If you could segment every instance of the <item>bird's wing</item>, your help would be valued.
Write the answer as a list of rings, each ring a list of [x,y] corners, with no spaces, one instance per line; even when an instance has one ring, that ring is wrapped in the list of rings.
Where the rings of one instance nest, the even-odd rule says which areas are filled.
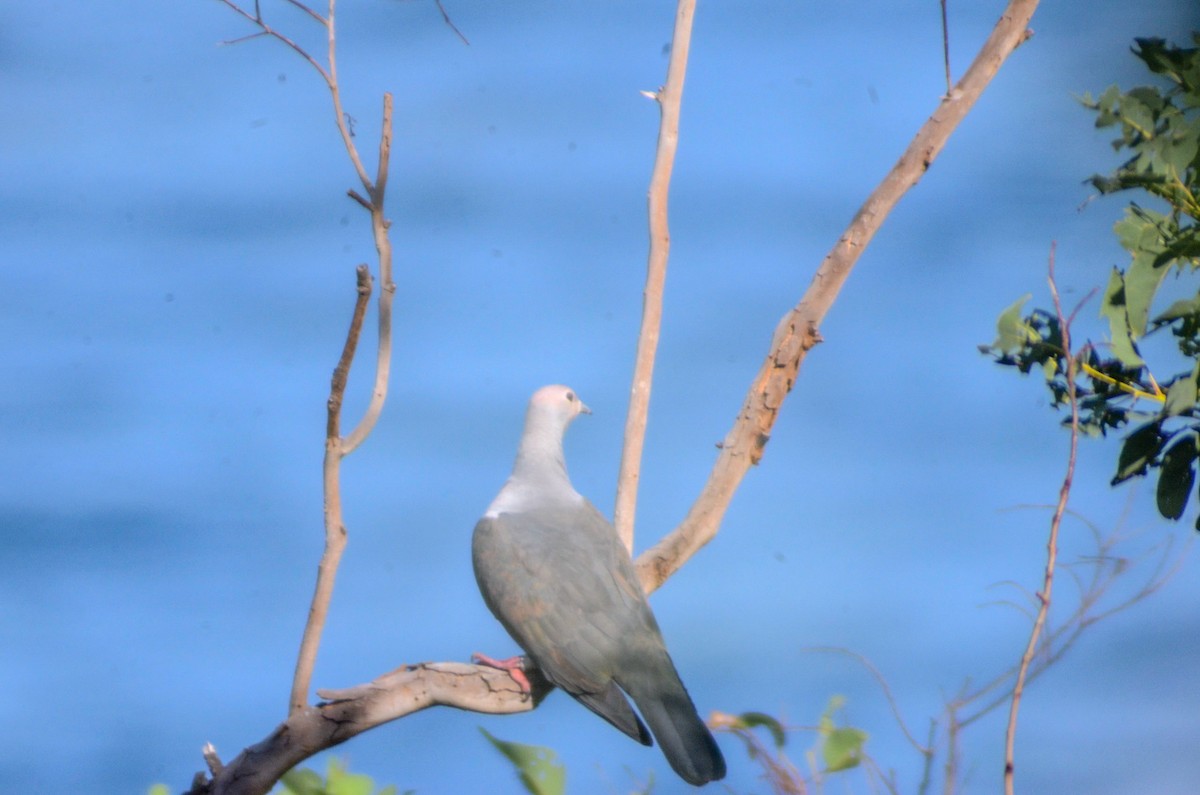
[[[549,679],[634,738],[646,743],[649,737],[613,681],[631,636],[639,638],[638,645],[662,648],[662,640],[628,557],[610,524],[586,501],[567,506],[511,513],[481,519],[474,532],[473,557],[477,580],[489,608]]]

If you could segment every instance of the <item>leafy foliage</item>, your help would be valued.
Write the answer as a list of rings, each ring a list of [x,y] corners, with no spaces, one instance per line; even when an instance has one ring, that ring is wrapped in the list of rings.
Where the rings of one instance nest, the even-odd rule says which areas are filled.
[[[1136,87],[1125,93],[1113,85],[1095,99],[1086,94],[1081,102],[1096,113],[1096,127],[1118,129],[1113,148],[1130,156],[1111,175],[1094,175],[1089,181],[1102,195],[1134,189],[1166,205],[1163,212],[1131,203],[1113,231],[1130,256],[1128,268],[1111,270],[1099,312],[1108,323],[1109,341],[1102,346],[1089,343],[1074,353],[1064,350],[1060,317],[1041,308],[1021,315],[1028,295],[1006,309],[997,320],[997,341],[981,348],[999,363],[1027,374],[1036,367],[1043,373],[1056,409],[1064,408],[1067,398],[1068,356],[1075,357],[1081,431],[1094,436],[1130,426],[1119,455],[1113,485],[1158,471],[1157,506],[1162,516],[1174,520],[1183,516],[1195,482],[1200,448],[1200,406],[1196,403],[1200,376],[1200,291],[1155,315],[1152,307],[1168,273],[1193,274],[1200,264],[1200,48],[1181,48],[1156,39],[1137,39],[1133,52],[1164,85]],[[1138,343],[1168,329],[1186,365],[1162,365],[1174,371],[1168,380],[1156,379]],[[1200,44],[1200,34],[1192,34],[1193,43]]]
[[[528,745],[498,739],[481,727],[480,730],[493,746],[512,763],[522,784],[531,795],[563,795],[565,790],[566,769],[557,760],[557,756],[553,750],[544,747]]]
[[[848,727],[840,727],[835,724],[834,716],[844,705],[845,699],[840,696],[833,696],[830,701],[818,724],[818,732],[820,739],[820,746],[825,772],[836,772],[856,767],[863,759],[863,748],[868,737],[867,733],[859,729]]]
[[[766,713],[758,712],[746,712],[737,715],[731,723],[730,728],[746,730],[751,730],[757,728],[765,728],[770,735],[777,750],[782,750],[786,743],[786,730],[778,719]],[[750,756],[754,758],[754,749],[749,747]]]
[[[374,781],[367,775],[349,773],[343,762],[331,757],[328,762],[327,773],[324,779],[316,772],[307,768],[295,768],[282,776],[280,795],[396,795],[397,789],[393,784],[376,791]],[[414,791],[408,790],[404,795],[411,795]]]

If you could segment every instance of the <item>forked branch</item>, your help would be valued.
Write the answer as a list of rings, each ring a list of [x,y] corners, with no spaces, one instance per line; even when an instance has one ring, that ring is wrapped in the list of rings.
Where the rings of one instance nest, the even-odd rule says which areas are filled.
[[[340,435],[340,415],[351,364],[355,353],[371,292],[371,277],[366,264],[357,268],[357,299],[341,357],[332,375],[330,395],[327,404],[327,423],[323,469],[325,546],[318,568],[316,584],[298,655],[289,698],[289,713],[293,713],[307,706],[309,689],[322,633],[328,613],[337,572],[347,539],[347,532],[343,523],[339,479],[342,441]]]
[[[1010,54],[1031,35],[1027,26],[1039,0],[1012,0],[964,76],[918,132],[897,163],[859,209],[846,231],[822,262],[801,300],[779,322],[769,351],[721,448],[708,480],[681,524],[636,560],[644,589],[654,591],[717,533],[724,514],[745,473],[761,459],[780,408],[795,382],[805,354],[821,340],[818,328],[863,251],[902,196],[919,181]]]
[[[334,118],[349,159],[368,199],[351,190],[348,194],[370,213],[382,284],[379,297],[378,344],[374,384],[369,405],[352,433],[344,439],[340,436],[340,413],[349,370],[360,333],[370,289],[370,277],[365,265],[358,270],[358,299],[343,354],[335,371],[329,400],[323,474],[325,542],[312,601],[299,650],[289,698],[289,714],[306,707],[312,675],[347,533],[342,518],[340,491],[340,460],[364,441],[377,422],[386,399],[391,357],[391,317],[395,287],[392,275],[392,255],[384,204],[392,136],[392,95],[384,94],[378,163],[374,181],[368,174],[358,151],[342,105],[337,67],[336,0],[328,0],[325,17],[298,0],[286,0],[325,28],[327,45],[325,66],[292,39],[273,28],[265,20],[257,0],[252,14],[231,0],[219,1],[261,29],[258,35],[277,39],[307,61],[322,77],[330,93]]]

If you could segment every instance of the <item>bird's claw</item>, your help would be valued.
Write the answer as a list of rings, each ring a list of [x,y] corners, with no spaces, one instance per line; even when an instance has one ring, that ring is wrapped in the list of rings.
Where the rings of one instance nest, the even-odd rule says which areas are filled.
[[[525,658],[521,656],[516,656],[502,660],[498,660],[477,652],[471,655],[472,663],[506,671],[517,684],[523,694],[529,695],[533,692],[531,684],[524,672]]]

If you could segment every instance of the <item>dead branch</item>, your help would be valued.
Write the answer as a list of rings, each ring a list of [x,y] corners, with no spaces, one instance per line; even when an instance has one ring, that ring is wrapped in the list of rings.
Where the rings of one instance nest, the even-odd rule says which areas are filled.
[[[647,593],[656,589],[716,534],[724,514],[745,473],[761,459],[780,408],[794,384],[805,354],[821,340],[818,328],[863,251],[902,196],[919,181],[1010,54],[1031,35],[1027,27],[1039,0],[1012,0],[964,76],[919,131],[894,167],[860,208],[842,236],[822,262],[801,301],[783,317],[776,329],[770,350],[751,385],[733,425],[723,442],[709,479],[681,524],[637,559],[639,575]]]
[[[211,778],[198,773],[186,795],[264,795],[282,775],[301,761],[370,729],[430,707],[445,706],[487,714],[510,714],[533,710],[552,688],[534,669],[529,671],[534,696],[522,693],[507,672],[488,667],[459,663],[424,663],[400,667],[369,683],[341,690],[317,691],[324,702],[295,711],[264,740],[244,750],[228,764],[222,765],[214,749],[205,754]]]
[[[382,412],[387,395],[390,372],[392,344],[392,306],[396,288],[393,278],[392,250],[389,235],[390,223],[383,214],[392,142],[393,99],[391,93],[384,93],[381,128],[376,178],[373,185],[368,179],[364,184],[369,197],[367,208],[370,212],[373,236],[376,247],[382,284],[378,304],[378,341],[374,384],[369,404],[358,424],[342,442],[341,455],[348,455],[362,443],[375,426]],[[353,145],[346,138],[348,147]]]
[[[658,104],[661,112],[656,154],[648,195],[649,243],[647,274],[643,297],[643,311],[636,352],[634,373],[624,434],[624,440],[613,519],[618,535],[632,555],[637,495],[655,359],[660,335],[663,295],[670,244],[668,217],[668,198],[678,140],[680,109],[695,9],[695,0],[678,0],[666,81],[658,91],[649,94]]]
[[[281,41],[307,62],[320,74],[330,93],[334,118],[350,162],[369,199],[352,190],[348,194],[370,213],[382,284],[379,297],[378,344],[374,384],[369,405],[352,433],[344,439],[339,436],[340,412],[349,368],[365,314],[364,267],[359,269],[359,295],[342,358],[335,370],[330,398],[323,471],[325,543],[309,613],[302,638],[289,697],[289,712],[297,712],[305,707],[338,567],[348,537],[342,519],[340,492],[340,460],[362,443],[378,421],[386,398],[391,356],[391,317],[395,286],[392,276],[392,253],[388,232],[390,225],[383,213],[392,137],[392,96],[384,95],[378,162],[374,182],[368,175],[358,151],[342,105],[337,67],[336,26],[336,0],[328,0],[327,14],[322,16],[299,0],[286,0],[327,30],[327,50],[325,67],[293,40],[267,25],[257,1],[252,14],[231,0],[219,1],[259,28],[261,34]],[[367,272],[365,285],[368,295],[370,278]]]
[[[357,345],[371,292],[371,277],[366,264],[357,268],[357,299],[341,357],[332,375],[330,396],[327,403],[327,423],[323,471],[325,546],[319,565],[315,588],[298,655],[289,698],[289,714],[303,709],[308,702],[308,692],[335,582],[337,570],[347,541],[347,532],[342,519],[339,479],[341,453],[340,414],[350,369]]]

